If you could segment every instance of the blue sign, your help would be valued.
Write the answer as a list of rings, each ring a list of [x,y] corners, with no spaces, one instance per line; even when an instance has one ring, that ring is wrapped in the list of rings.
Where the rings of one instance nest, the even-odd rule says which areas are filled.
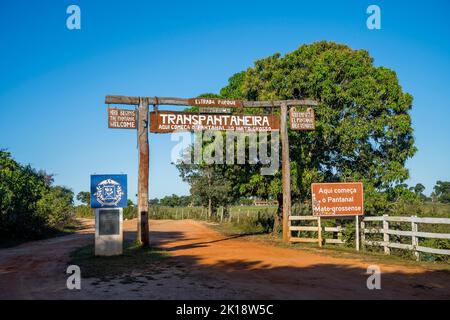
[[[127,207],[127,175],[123,174],[116,175],[91,175],[91,186],[90,190],[91,198],[91,208],[123,208]]]

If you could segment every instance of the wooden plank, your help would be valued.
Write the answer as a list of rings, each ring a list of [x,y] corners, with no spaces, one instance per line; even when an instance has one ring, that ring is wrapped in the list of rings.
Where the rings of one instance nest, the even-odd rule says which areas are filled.
[[[318,220],[318,217],[314,216],[289,216],[289,220],[293,221],[294,220]]]
[[[356,251],[359,251],[360,249],[360,238],[359,221],[359,216],[355,216],[355,238],[356,236],[355,243]]]
[[[392,222],[411,222],[413,218],[409,217],[391,216],[387,216],[387,215],[383,217],[385,217],[385,221]]]
[[[364,222],[379,221],[383,221],[383,217],[381,216],[375,216],[373,217],[364,217]]]
[[[365,247],[365,240],[366,242],[365,235],[365,222],[363,221],[360,222],[361,232],[362,230],[361,235],[361,243],[363,250]]]
[[[389,229],[387,230],[383,230],[383,234],[384,233],[391,235],[405,236],[409,236],[410,237],[414,235],[415,234],[411,231],[407,231],[397,230]]]
[[[438,254],[446,255],[450,255],[450,250],[444,249],[438,249],[426,247],[421,246],[417,246],[416,249],[417,251],[429,253]]]
[[[365,228],[363,233],[367,233],[376,234],[385,233],[391,235],[405,236],[412,237],[430,238],[443,239],[450,239],[450,234],[446,233],[438,233],[420,232],[406,231],[389,229],[369,228]]]
[[[290,170],[289,147],[288,137],[287,118],[287,104],[283,103],[281,106],[280,127],[280,131],[282,160],[282,187],[283,205],[282,209],[283,229],[283,240],[285,243],[289,242],[289,218],[291,211],[291,183]]]
[[[450,234],[444,233],[438,233],[420,232],[416,232],[413,234],[417,237],[426,238],[443,239],[450,239]]]
[[[290,229],[292,231],[309,231],[318,232],[318,227],[316,226],[290,226],[289,230]]]
[[[383,241],[370,241],[366,240],[365,244],[371,246],[386,246],[390,243],[387,243]]]
[[[450,218],[429,218],[425,217],[423,218],[417,217],[415,217],[411,220],[417,223],[436,224],[450,224]]]
[[[149,204],[148,206],[149,182],[149,149],[148,134],[149,112],[148,101],[145,99],[141,99],[139,104],[138,121],[138,135],[139,157],[138,188],[138,231],[137,233],[138,237],[137,241],[147,248],[149,245],[149,233],[148,212]]]
[[[424,218],[418,217],[402,217],[390,216],[386,216],[385,220],[387,221],[394,222],[413,222],[417,223],[438,224],[450,224],[450,218],[432,218],[422,217]],[[383,221],[383,217],[381,216],[378,216],[374,217],[364,217],[364,221],[366,222],[375,221]]]
[[[243,108],[277,107],[281,107],[284,103],[287,106],[317,106],[319,102],[312,100],[306,99],[304,100],[288,100],[266,101],[243,101]],[[164,105],[190,106],[190,99],[170,97],[146,97],[149,104]],[[105,98],[105,104],[118,104],[135,105],[139,105],[140,97],[133,97],[117,95],[107,95]]]
[[[318,239],[314,238],[303,238],[295,237],[291,237],[290,240],[290,242],[296,242],[313,243],[317,243],[318,241]]]
[[[322,247],[323,240],[322,235],[322,233],[321,218],[319,215],[318,224],[318,238],[319,246]]]
[[[400,249],[413,250],[413,246],[409,244],[393,243],[389,243],[388,246],[390,248],[396,248]]]
[[[416,261],[420,261],[420,253],[416,250],[414,249],[419,245],[419,241],[416,235],[418,231],[418,224],[414,222],[414,218],[413,221],[411,223],[411,229],[414,235],[411,239],[411,243],[412,249],[410,250],[414,250],[414,254],[416,258]],[[417,217],[412,217],[415,218]]]
[[[364,228],[363,233],[375,234],[384,233],[385,231],[384,229],[380,228]]]
[[[389,233],[385,232],[383,234],[383,242],[387,243],[386,244],[384,247],[384,253],[388,255],[390,255],[390,250],[388,245],[390,241]],[[386,215],[383,215],[383,229],[387,231],[389,228],[389,224],[387,220],[385,219],[389,216]]]
[[[336,227],[325,227],[324,230],[326,232],[340,232],[345,231],[345,228],[344,228],[340,226]]]
[[[325,243],[336,244],[345,244],[345,241],[343,241],[340,239],[325,239]]]

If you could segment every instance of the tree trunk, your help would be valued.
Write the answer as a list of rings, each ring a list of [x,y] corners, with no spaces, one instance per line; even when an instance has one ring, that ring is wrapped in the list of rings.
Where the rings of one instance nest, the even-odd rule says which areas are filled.
[[[281,230],[283,210],[283,194],[281,193],[277,195],[278,208],[274,216],[274,222],[272,234],[274,235],[278,235],[278,234]]]
[[[208,218],[211,219],[212,215],[212,201],[211,196],[208,200]]]

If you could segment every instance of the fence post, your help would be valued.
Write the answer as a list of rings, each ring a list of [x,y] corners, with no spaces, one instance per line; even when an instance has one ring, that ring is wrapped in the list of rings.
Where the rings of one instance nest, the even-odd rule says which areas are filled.
[[[361,231],[360,229],[361,235],[361,245],[362,247],[364,251],[365,249],[365,225],[364,218],[363,218],[360,224],[361,224]]]
[[[388,217],[388,215],[383,215],[383,241],[385,242],[384,249],[384,253],[388,255],[390,255],[390,249],[388,245],[389,243],[389,235],[387,232],[389,229],[389,224],[387,220],[386,222],[386,217]]]
[[[337,235],[337,239],[341,241],[342,241],[342,225],[341,221],[340,221],[336,219]]]
[[[356,242],[356,251],[360,251],[360,240],[359,223],[359,216],[357,215],[354,217],[356,218],[355,221]]]
[[[223,205],[221,208],[221,220],[219,221],[223,222]]]
[[[321,217],[319,216],[317,220],[318,226],[318,237],[319,247],[322,247],[322,232],[321,221]]]
[[[416,234],[418,231],[418,224],[413,220],[418,216],[412,216],[411,225],[411,229],[413,233],[412,237],[412,241],[413,251],[417,261],[420,261],[420,254],[416,249],[416,248],[418,245],[418,238],[416,235]]]

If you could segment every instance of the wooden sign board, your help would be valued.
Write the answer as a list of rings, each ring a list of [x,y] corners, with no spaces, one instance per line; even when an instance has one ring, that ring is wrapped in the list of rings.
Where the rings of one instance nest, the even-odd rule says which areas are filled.
[[[231,114],[232,112],[231,108],[210,107],[200,107],[199,110],[200,113],[219,114]]]
[[[113,108],[108,108],[108,128],[129,129],[136,129],[136,111],[132,110]]]
[[[315,126],[314,111],[312,108],[308,108],[306,112],[299,112],[294,109],[296,108],[291,108],[290,111],[290,128],[293,130],[306,131],[311,130],[315,130]]]
[[[192,106],[213,107],[242,107],[243,105],[242,101],[238,100],[223,99],[215,98],[191,98],[193,99],[188,99],[188,104]]]
[[[360,182],[353,182],[351,183],[313,183],[311,187],[312,193],[312,203],[313,215],[323,217],[348,216],[364,215],[363,184]]]
[[[200,131],[205,130],[228,131],[259,132],[275,131],[280,129],[280,120],[278,115],[231,115],[209,114],[203,114],[168,111],[159,111],[157,112],[150,112],[150,132],[155,133],[165,133],[177,131]]]

